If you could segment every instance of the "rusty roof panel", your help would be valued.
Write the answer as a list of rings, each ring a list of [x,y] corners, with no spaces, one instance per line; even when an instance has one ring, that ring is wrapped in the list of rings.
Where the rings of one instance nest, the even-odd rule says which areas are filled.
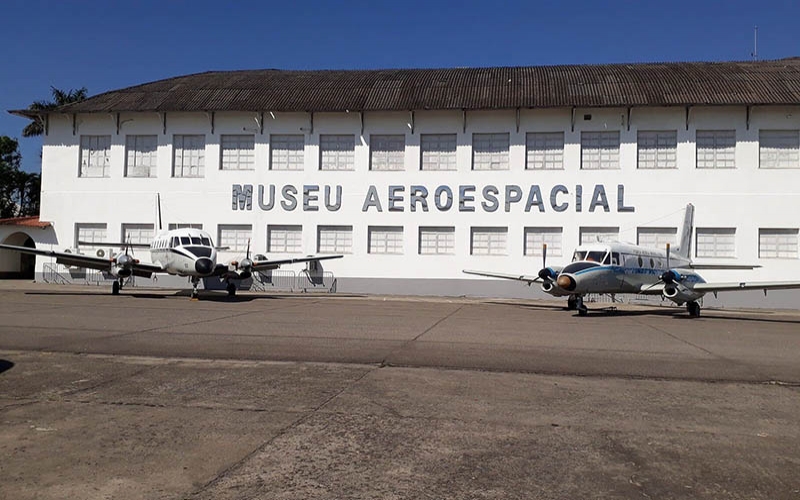
[[[690,105],[800,104],[800,57],[771,61],[704,63],[659,63],[432,69],[339,70],[286,71],[271,69],[264,70],[218,71],[176,77],[109,92],[60,108],[57,112],[179,111],[360,111],[430,109],[501,109],[541,107],[571,107]]]

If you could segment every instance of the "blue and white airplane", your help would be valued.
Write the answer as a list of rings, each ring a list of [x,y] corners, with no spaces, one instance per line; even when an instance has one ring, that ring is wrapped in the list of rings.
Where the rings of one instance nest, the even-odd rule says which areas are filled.
[[[680,306],[685,304],[691,317],[700,317],[700,306],[697,301],[709,292],[758,290],[799,289],[800,281],[708,283],[695,271],[699,269],[725,269],[734,270],[751,269],[761,266],[716,264],[693,264],[690,257],[693,227],[694,205],[688,204],[686,209],[680,242],[675,254],[671,255],[669,243],[664,251],[616,241],[581,245],[574,251],[572,262],[563,267],[546,265],[546,245],[543,246],[543,267],[536,276],[520,275],[468,270],[463,270],[466,274],[515,280],[531,284],[538,282],[544,292],[556,297],[568,297],[567,308],[584,317],[588,311],[583,299],[586,294],[629,294],[660,295]]]

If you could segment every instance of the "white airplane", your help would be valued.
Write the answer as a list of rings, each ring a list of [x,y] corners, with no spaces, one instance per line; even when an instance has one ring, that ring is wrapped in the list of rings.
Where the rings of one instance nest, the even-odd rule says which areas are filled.
[[[104,271],[116,278],[112,285],[112,294],[117,295],[123,287],[125,279],[133,275],[148,278],[157,273],[166,273],[190,278],[192,285],[191,298],[198,298],[197,288],[201,278],[212,277],[220,277],[227,283],[226,288],[229,295],[235,295],[238,281],[251,277],[253,272],[277,269],[280,265],[342,258],[343,255],[310,256],[279,260],[267,260],[263,255],[250,259],[250,243],[248,242],[245,258],[240,261],[232,261],[226,264],[217,262],[217,250],[224,250],[228,247],[215,247],[209,234],[203,230],[191,228],[184,228],[164,231],[161,226],[159,202],[157,227],[160,231],[150,244],[79,242],[77,244],[86,244],[118,247],[123,250],[110,258],[97,257],[71,253],[0,244],[0,249],[55,258],[57,263],[65,265]],[[152,263],[145,263],[133,257],[132,252],[133,247],[149,247]]]
[[[686,208],[680,243],[675,256],[670,256],[670,245],[666,244],[666,251],[620,242],[593,243],[579,246],[574,252],[572,262],[562,267],[546,265],[546,243],[543,247],[543,267],[536,276],[507,274],[481,271],[463,270],[466,274],[523,281],[529,285],[539,281],[543,291],[555,297],[568,297],[567,309],[576,310],[581,317],[589,311],[582,298],[588,294],[631,294],[660,295],[680,306],[685,303],[689,316],[700,317],[700,306],[697,301],[709,292],[755,290],[768,290],[800,288],[800,281],[748,282],[708,283],[694,270],[701,269],[751,269],[761,266],[692,263],[690,256],[694,209],[690,203]]]

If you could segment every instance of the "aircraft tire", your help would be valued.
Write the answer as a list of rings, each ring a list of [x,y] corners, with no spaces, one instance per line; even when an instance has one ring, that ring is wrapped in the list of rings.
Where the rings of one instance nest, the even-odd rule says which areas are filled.
[[[227,285],[226,289],[229,296],[235,296],[237,287],[234,283],[230,282]]]
[[[588,309],[585,305],[581,304],[582,305],[577,306],[578,315],[582,317],[586,316],[588,313]]]
[[[700,305],[696,302],[692,301],[687,303],[687,310],[690,316],[695,318],[700,317],[700,309],[701,311]]]
[[[573,296],[568,297],[567,306],[567,310],[573,310],[577,309],[577,300],[578,299]]]
[[[120,285],[118,281],[116,279],[112,284],[112,295],[119,295],[120,291]]]

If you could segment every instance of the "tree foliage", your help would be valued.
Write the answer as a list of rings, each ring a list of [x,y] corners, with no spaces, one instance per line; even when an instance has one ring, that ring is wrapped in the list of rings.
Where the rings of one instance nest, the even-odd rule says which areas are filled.
[[[40,185],[41,181],[39,173],[26,173],[20,169],[22,156],[19,151],[19,145],[17,140],[6,136],[0,136],[0,218],[6,218],[39,214]]]
[[[88,92],[86,87],[65,91],[51,86],[52,100],[48,101],[44,100],[36,101],[29,106],[27,110],[36,111],[47,111],[52,110],[64,105],[85,100]],[[44,132],[44,120],[41,116],[37,116],[24,128],[22,133],[23,137],[41,136]]]

